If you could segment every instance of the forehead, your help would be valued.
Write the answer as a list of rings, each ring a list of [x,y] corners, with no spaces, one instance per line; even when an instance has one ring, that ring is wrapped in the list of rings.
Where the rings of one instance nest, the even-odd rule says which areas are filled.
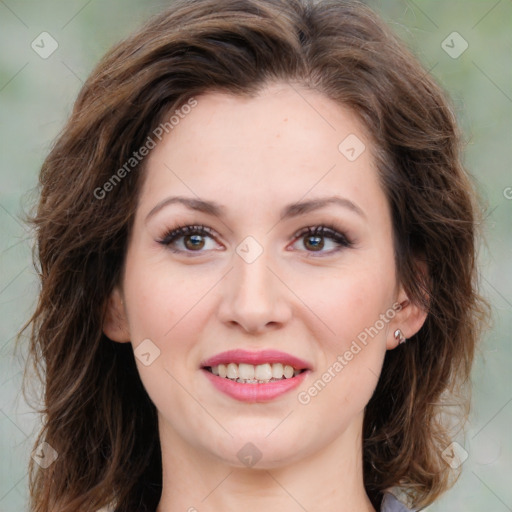
[[[240,206],[257,201],[266,203],[269,208],[277,201],[281,203],[295,201],[308,194],[308,199],[327,194],[338,193],[351,196],[352,200],[367,203],[384,200],[370,150],[370,143],[361,122],[353,112],[318,92],[288,84],[275,84],[264,89],[256,96],[251,98],[216,92],[207,93],[196,98],[197,105],[176,124],[148,156],[142,199],[149,197],[157,200],[169,192],[199,196],[227,202],[238,202]],[[369,201],[365,201],[365,196],[375,196]]]

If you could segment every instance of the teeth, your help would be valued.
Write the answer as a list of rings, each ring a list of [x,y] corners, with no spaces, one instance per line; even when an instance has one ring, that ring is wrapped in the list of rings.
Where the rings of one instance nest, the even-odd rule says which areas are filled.
[[[243,364],[243,363],[238,365],[238,373],[239,378],[244,380],[247,379],[254,379],[255,375],[255,368],[253,365],[247,364]],[[213,372],[213,367],[212,370]]]
[[[237,379],[238,377],[238,365],[234,363],[229,363],[227,366],[227,378],[232,379]]]
[[[272,377],[275,378],[279,379],[283,377],[284,373],[283,366],[281,363],[274,363],[272,366]]]
[[[234,363],[230,363],[211,367],[211,372],[215,375],[240,382],[251,383],[265,382],[287,379],[299,375],[302,371],[296,370],[290,365],[284,365],[280,363],[267,363],[255,366],[250,364],[242,363],[238,364]]]
[[[255,367],[255,377],[257,380],[266,381],[271,379],[272,377],[272,369],[270,364],[266,363],[266,364],[259,365]]]
[[[294,371],[293,367],[289,365],[286,365],[284,368],[284,374],[285,378],[289,378],[293,377]]]

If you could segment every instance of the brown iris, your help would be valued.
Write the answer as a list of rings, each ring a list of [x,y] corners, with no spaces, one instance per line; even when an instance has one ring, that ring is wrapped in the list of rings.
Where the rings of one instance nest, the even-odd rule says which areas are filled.
[[[201,249],[204,247],[205,241],[203,236],[201,235],[193,234],[195,235],[189,235],[184,238],[184,243],[187,249],[194,250]]]
[[[319,236],[311,235],[306,237],[304,244],[306,248],[310,249],[310,248],[314,251],[316,251],[323,248],[324,246],[324,240],[322,236]],[[311,242],[312,240],[312,243],[308,243]]]

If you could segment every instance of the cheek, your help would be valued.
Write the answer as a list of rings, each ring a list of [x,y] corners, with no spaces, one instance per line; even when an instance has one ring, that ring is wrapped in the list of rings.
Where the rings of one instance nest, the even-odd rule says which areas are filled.
[[[380,315],[385,314],[392,298],[390,282],[383,278],[382,274],[366,272],[363,276],[352,273],[337,281],[333,281],[323,297],[319,298],[321,306],[318,310],[318,316],[328,319],[329,328],[336,334],[324,336],[318,339],[323,357],[322,363],[299,396],[299,403],[307,405],[308,417],[318,418],[318,428],[325,428],[326,417],[335,427],[330,433],[335,436],[340,423],[346,422],[364,409],[371,397],[377,384],[386,350],[386,341],[388,322],[381,322]]]
[[[137,368],[145,389],[158,410],[165,411],[194,409],[187,417],[202,417],[194,402],[186,392],[181,389],[179,383],[186,382],[192,372],[196,371],[198,343],[206,321],[211,314],[211,307],[205,295],[215,282],[215,277],[210,273],[203,276],[176,272],[166,261],[152,262],[151,256],[141,253],[129,253],[127,257],[124,290],[129,307],[128,314],[132,345],[135,352]],[[158,354],[148,366],[137,357],[139,343],[149,339],[153,345],[149,344],[151,355]]]
[[[154,346],[150,344],[157,356],[150,365],[146,366],[136,357],[136,361],[140,377],[150,397],[161,410],[171,410],[177,407],[183,408],[187,403],[187,394],[180,392],[176,382],[185,382],[197,369],[197,362],[201,359],[200,348],[200,339],[204,334],[208,320],[214,313],[209,293],[218,281],[218,276],[212,271],[197,272],[189,267],[178,272],[161,256],[157,262],[151,261],[151,257],[141,253],[130,254],[127,259],[124,289],[127,297],[129,325],[133,348],[136,356],[143,349],[138,347],[142,341],[149,339]],[[172,388],[178,391],[171,393]]]
[[[373,326],[392,304],[393,292],[394,288],[392,278],[394,274],[389,269],[385,271],[381,269],[373,270],[366,268],[356,269],[352,267],[337,276],[325,281],[321,291],[317,291],[313,296],[309,293],[313,311],[323,320],[332,336],[326,337],[330,340],[331,350],[342,350],[367,329]]]
[[[215,275],[207,272],[200,273],[187,271],[178,272],[166,259],[159,256],[158,262],[152,261],[151,255],[134,253],[127,258],[125,283],[124,288],[130,308],[128,312],[129,326],[133,341],[146,338],[154,339],[156,343],[168,344],[169,340],[176,337],[176,333],[186,329],[194,328],[197,323],[197,317],[201,315],[202,299],[215,282]]]
[[[346,411],[341,416],[348,417],[363,410],[373,393],[378,380],[386,350],[389,320],[385,323],[380,319],[393,304],[394,276],[393,267],[387,268],[385,260],[370,265],[352,266],[335,279],[330,280],[324,294],[317,297],[319,303],[318,316],[326,319],[332,334],[322,337],[321,346],[324,357],[315,382],[310,382],[306,392],[306,402],[310,398],[319,414],[328,404],[332,404],[332,414],[336,419],[342,410]]]

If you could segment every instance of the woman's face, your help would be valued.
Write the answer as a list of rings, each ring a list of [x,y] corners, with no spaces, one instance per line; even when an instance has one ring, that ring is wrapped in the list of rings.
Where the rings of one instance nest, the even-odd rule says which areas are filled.
[[[123,299],[121,328],[106,324],[105,331],[113,340],[132,342],[141,379],[158,412],[162,447],[168,444],[233,465],[253,465],[269,468],[303,459],[334,443],[352,442],[360,435],[363,411],[376,386],[386,350],[397,346],[392,332],[399,327],[408,338],[418,329],[395,272],[390,213],[364,131],[356,116],[321,94],[286,84],[273,84],[252,99],[217,93],[201,95],[146,158],[146,173],[127,254],[121,287],[113,297],[112,305]],[[257,378],[259,382],[235,382],[236,377]],[[171,233],[180,226],[191,226],[183,232]]]

